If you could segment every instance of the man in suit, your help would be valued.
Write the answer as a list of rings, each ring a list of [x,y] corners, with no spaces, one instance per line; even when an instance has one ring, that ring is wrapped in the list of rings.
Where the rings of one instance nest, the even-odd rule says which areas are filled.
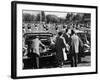
[[[72,34],[71,39],[71,54],[70,52],[71,56],[71,66],[73,67],[77,67],[78,59],[79,50],[79,46],[81,43],[81,39],[76,35],[74,30],[71,30],[71,36]]]
[[[62,67],[63,65],[64,60],[63,49],[64,49],[68,46],[67,45],[63,36],[62,32],[58,32],[58,37],[56,39],[56,44],[55,42],[56,50],[56,56],[59,67]]]

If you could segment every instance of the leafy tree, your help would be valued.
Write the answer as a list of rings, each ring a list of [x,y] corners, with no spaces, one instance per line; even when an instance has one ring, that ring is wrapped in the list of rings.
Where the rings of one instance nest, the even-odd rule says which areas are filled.
[[[77,14],[73,16],[72,21],[76,23],[80,22],[81,20],[82,22],[82,17],[80,13],[77,13]]]
[[[47,23],[58,23],[60,21],[58,17],[55,15],[47,15],[46,17]]]
[[[23,14],[23,22],[27,22],[25,23],[30,22],[31,22],[35,20],[35,16],[30,14]]]
[[[82,19],[81,23],[86,23],[84,24],[89,23],[90,23],[91,19],[91,14],[89,13],[84,13]]]
[[[35,21],[36,19],[36,21],[40,21],[40,14],[37,14]]]
[[[66,22],[68,23],[72,21],[74,14],[72,13],[67,13],[66,18]]]

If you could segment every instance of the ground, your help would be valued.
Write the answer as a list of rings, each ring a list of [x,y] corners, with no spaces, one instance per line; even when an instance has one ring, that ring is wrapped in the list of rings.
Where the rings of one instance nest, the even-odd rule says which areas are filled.
[[[90,56],[86,56],[81,58],[81,62],[80,63],[79,62],[77,66],[79,67],[84,66],[82,67],[87,66],[91,66],[91,60]],[[66,64],[68,63],[64,64],[63,68],[64,67],[70,67],[70,64]]]
[[[39,66],[40,68],[39,69],[43,69],[43,68],[46,69],[46,68],[57,68],[58,66],[55,65],[56,64],[55,61],[56,59],[55,59],[55,56],[52,57],[46,57],[39,60]],[[91,56],[90,55],[87,55],[87,56],[81,57],[81,62],[80,63],[78,63],[77,67],[91,66]],[[33,65],[32,64],[33,64],[33,61],[30,60],[24,60],[25,63],[27,64],[24,64],[24,69],[34,69],[34,68],[32,67]],[[67,67],[71,67],[70,61],[65,61],[63,66],[62,66],[63,69],[65,67],[67,68]],[[36,69],[36,68],[35,69]]]

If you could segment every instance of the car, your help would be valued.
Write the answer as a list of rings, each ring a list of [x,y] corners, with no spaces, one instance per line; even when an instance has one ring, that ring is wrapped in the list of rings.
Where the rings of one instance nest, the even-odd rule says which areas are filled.
[[[85,31],[77,30],[76,33],[82,41],[83,43],[83,49],[82,47],[83,51],[84,52],[82,52],[84,56],[89,55],[90,55],[91,51],[91,37],[88,31]]]
[[[25,38],[25,45],[28,45],[27,52],[28,52],[27,56],[28,57],[23,59],[24,67],[22,68],[26,69],[30,69],[33,68],[32,54],[30,54],[32,44],[32,40],[33,40],[35,36],[39,36],[40,41],[46,46],[46,47],[45,51],[44,49],[41,45],[40,47],[39,51],[40,49],[39,63],[40,68],[47,67],[47,68],[51,66],[51,67],[55,66],[56,59],[55,56],[56,55],[55,50],[55,45],[52,45],[51,42],[50,37],[54,36],[51,34],[53,33],[44,33],[38,32],[40,33],[27,33],[22,36]]]

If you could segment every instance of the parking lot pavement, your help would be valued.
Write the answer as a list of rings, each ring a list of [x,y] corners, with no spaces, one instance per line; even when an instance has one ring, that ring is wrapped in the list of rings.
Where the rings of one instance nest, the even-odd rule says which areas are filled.
[[[79,64],[78,62],[78,67],[91,66],[91,56],[86,56],[81,58],[81,62]],[[66,62],[63,66],[64,67],[71,67],[70,62]]]
[[[52,60],[56,58],[51,57],[49,58],[45,58],[40,62],[41,64],[39,65],[41,65],[40,68],[41,69],[45,68],[43,69],[48,68],[57,68],[57,66],[54,66],[55,63],[52,63],[56,60]],[[79,65],[76,66],[80,67],[91,66],[91,56],[87,55],[89,56],[81,57],[81,62],[77,64]],[[27,63],[25,68],[23,69],[33,69],[30,61],[31,60],[27,60]],[[65,61],[63,66],[60,68],[64,68],[71,67],[70,61]],[[41,63],[41,62],[42,62],[43,63]],[[58,68],[59,68],[60,67],[58,67]]]

